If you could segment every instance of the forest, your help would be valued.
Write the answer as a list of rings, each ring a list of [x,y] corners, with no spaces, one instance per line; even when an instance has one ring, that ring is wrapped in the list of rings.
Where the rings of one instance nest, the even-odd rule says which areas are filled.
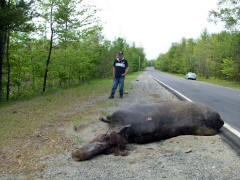
[[[154,63],[155,67],[160,70],[173,73],[184,74],[188,72],[194,72],[203,77],[208,78],[212,77],[215,78],[224,79],[240,83],[240,34],[239,30],[240,20],[240,8],[239,10],[240,1],[224,0],[219,0],[218,6],[218,10],[211,10],[209,14],[210,20],[216,23],[220,21],[224,23],[226,30],[219,33],[214,33],[212,34],[208,33],[206,29],[202,32],[199,38],[195,39],[190,38],[188,39],[184,38],[179,42],[173,43],[168,51],[164,54],[160,54],[156,61]]]
[[[206,78],[212,77],[236,81],[240,81],[240,33],[222,32],[218,34],[210,34],[205,30],[201,35],[200,39],[187,39],[183,38],[180,43],[173,43],[171,47],[166,54],[161,54],[157,59],[155,63],[155,67],[160,70],[175,73],[184,74],[188,72],[194,72],[201,76],[203,76]]]
[[[128,60],[130,68],[130,72],[134,72],[144,68],[147,61],[142,47],[136,47],[134,43],[130,44],[124,39],[120,37],[111,42],[103,37],[101,20],[97,16],[98,9],[85,3],[81,0],[64,0],[22,1],[1,0],[0,7],[0,99],[0,103],[25,97],[29,97],[40,94],[52,89],[62,87],[67,87],[80,84],[90,79],[110,77],[112,76],[111,68],[117,53],[120,50],[124,52],[124,57]],[[139,59],[141,65],[139,68]]]

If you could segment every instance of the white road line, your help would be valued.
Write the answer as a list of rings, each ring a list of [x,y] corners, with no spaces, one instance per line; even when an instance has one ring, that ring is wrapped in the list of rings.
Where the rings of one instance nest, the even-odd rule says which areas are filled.
[[[240,132],[239,131],[235,129],[227,123],[225,121],[224,123],[224,127],[227,129],[239,138],[240,138]]]
[[[171,87],[167,85],[161,81],[152,76],[153,79],[169,89],[180,96],[184,99],[190,102],[192,102],[194,101],[189,98],[185,96],[176,90]],[[232,133],[239,138],[240,138],[240,132],[228,124],[229,123],[224,122],[224,127],[230,131]]]
[[[182,94],[176,90],[169,86],[157,79],[153,77],[154,81],[155,80],[161,84],[162,84],[168,88],[172,91],[174,92],[186,100],[190,102],[194,102],[193,101]]]

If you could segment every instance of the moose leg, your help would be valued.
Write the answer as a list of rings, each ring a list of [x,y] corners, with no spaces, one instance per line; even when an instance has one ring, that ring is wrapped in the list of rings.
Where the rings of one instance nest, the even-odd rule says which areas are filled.
[[[102,153],[106,150],[110,148],[111,148],[112,145],[111,145],[108,137],[107,136],[101,140],[93,141],[88,144],[83,146],[84,147],[78,148],[72,151],[72,158],[77,161],[81,161],[90,159],[95,156]]]

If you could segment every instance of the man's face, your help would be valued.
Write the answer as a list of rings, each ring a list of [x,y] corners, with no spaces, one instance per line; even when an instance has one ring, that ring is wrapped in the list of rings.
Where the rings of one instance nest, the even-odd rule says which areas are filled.
[[[123,54],[118,54],[119,61],[120,60],[122,60],[123,56]]]

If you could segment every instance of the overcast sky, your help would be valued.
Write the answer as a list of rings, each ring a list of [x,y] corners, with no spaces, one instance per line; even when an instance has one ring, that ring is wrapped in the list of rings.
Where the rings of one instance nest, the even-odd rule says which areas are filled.
[[[85,0],[92,4],[96,5],[101,10],[98,14],[102,21],[104,29],[103,28],[103,33],[106,39],[113,40],[118,37],[122,37],[126,39],[128,43],[135,42],[137,46],[140,46],[144,48],[148,59],[156,59],[160,53],[165,53],[170,47],[173,42],[179,42],[183,37],[188,38],[198,38],[205,27],[210,33],[219,32],[224,28],[220,25],[216,25],[213,23],[208,22],[208,17],[210,9],[216,9],[218,0]]]

